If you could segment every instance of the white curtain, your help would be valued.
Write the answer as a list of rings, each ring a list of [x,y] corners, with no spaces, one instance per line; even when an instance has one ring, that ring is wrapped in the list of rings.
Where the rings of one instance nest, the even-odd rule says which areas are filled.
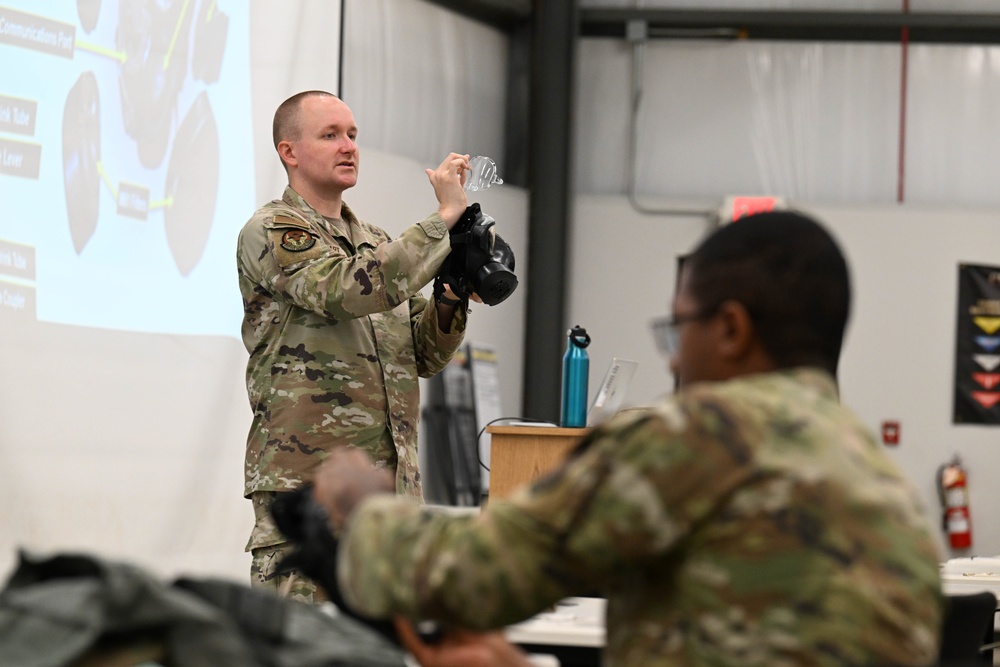
[[[421,0],[347,0],[345,12],[343,97],[353,110],[359,125],[361,146],[414,159],[429,166],[437,166],[449,151],[494,157],[503,176],[503,142],[507,79],[508,38],[500,31],[452,13]]]
[[[993,185],[994,159],[1000,144],[1000,132],[994,120],[1000,104],[1000,47],[972,46],[909,45],[907,55],[905,108],[901,97],[903,69],[902,45],[853,43],[677,41],[651,40],[644,47],[640,106],[637,120],[636,193],[646,197],[691,198],[715,201],[727,194],[770,194],[798,200],[840,203],[895,203],[901,184],[905,202],[978,207],[1000,205],[1000,190]],[[619,194],[626,191],[630,105],[629,78],[632,50],[620,40],[588,39],[581,41],[577,123],[576,179],[582,193]],[[901,122],[905,122],[905,137],[900,136]]]

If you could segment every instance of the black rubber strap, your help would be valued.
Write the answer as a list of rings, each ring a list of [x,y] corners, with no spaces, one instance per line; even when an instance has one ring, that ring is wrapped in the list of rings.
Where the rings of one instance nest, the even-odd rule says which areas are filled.
[[[449,298],[443,294],[436,296],[436,303],[442,304],[453,307],[459,306],[463,302],[458,299],[453,299]]]

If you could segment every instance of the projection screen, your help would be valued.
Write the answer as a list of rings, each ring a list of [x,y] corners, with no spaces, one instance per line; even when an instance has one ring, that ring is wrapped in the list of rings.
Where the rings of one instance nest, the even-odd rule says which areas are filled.
[[[244,548],[253,512],[242,496],[242,457],[250,414],[243,383],[246,354],[239,337],[242,310],[235,269],[236,234],[257,206],[280,193],[285,179],[270,141],[270,117],[278,103],[299,90],[318,87],[339,94],[342,3],[335,0],[0,0],[0,248],[0,502],[0,575],[15,561],[17,548],[96,550],[165,571],[208,571],[246,576]]]

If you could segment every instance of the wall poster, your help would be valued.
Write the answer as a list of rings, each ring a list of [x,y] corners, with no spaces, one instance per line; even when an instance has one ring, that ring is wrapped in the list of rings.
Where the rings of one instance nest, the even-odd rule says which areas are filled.
[[[957,424],[977,424],[1000,425],[1000,267],[959,264],[958,309],[956,327],[955,386],[954,395],[953,422]]]

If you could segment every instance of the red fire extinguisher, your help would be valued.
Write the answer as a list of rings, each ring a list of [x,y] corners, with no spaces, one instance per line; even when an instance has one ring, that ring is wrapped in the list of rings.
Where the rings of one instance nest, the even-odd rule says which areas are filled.
[[[967,480],[967,475],[958,456],[956,454],[950,462],[939,467],[937,477],[939,497],[941,501],[943,512],[943,529],[948,535],[950,546],[955,549],[965,549],[971,547],[972,541],[971,526]]]

